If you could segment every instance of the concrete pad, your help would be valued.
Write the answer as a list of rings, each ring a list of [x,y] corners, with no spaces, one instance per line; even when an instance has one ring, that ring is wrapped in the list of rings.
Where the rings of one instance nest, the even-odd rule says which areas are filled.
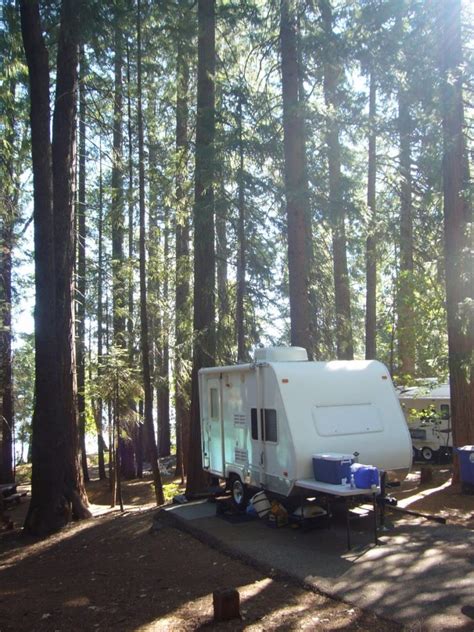
[[[277,529],[271,528],[258,519],[234,523],[215,515],[216,503],[200,501],[185,505],[173,506],[165,510],[166,515],[176,525],[232,554],[257,565],[267,572],[274,571],[289,576],[319,591],[403,624],[415,630],[474,630],[474,532],[464,528],[411,519],[398,521],[395,528],[381,536],[381,546],[375,546],[372,540],[371,519],[360,519],[351,529],[352,549],[347,552],[345,526],[341,524],[305,532],[288,527]]]

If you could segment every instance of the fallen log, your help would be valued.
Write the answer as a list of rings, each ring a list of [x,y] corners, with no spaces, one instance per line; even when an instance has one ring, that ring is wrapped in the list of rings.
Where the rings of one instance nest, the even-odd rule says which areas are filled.
[[[398,506],[390,506],[390,510],[396,511],[423,518],[425,519],[434,521],[440,524],[446,524],[447,521],[445,517],[425,513],[414,510],[409,509]]]

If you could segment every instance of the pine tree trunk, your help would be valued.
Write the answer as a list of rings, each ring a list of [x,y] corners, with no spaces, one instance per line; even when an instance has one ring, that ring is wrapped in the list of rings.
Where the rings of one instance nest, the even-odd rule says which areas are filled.
[[[70,2],[63,3],[58,49],[57,78],[57,95],[53,125],[55,140],[55,166],[54,170],[50,138],[49,71],[48,53],[43,40],[38,2],[24,2],[20,5],[23,40],[29,72],[34,196],[35,285],[36,295],[35,320],[35,405],[33,417],[32,460],[32,496],[25,522],[25,530],[36,535],[44,535],[63,527],[73,514],[79,519],[89,516],[79,463],[73,377],[72,278],[74,224],[73,219],[72,177],[74,160],[75,108],[75,93],[77,79],[77,46]],[[66,180],[59,183],[60,174]]]
[[[214,194],[213,186],[215,169],[214,158],[215,114],[215,0],[198,0],[198,64],[196,142],[195,161],[195,198],[193,211],[194,227],[194,303],[193,329],[195,333],[193,356],[190,435],[190,444],[186,493],[190,495],[204,489],[207,485],[207,477],[202,470],[200,411],[198,381],[198,372],[200,368],[214,365],[215,359],[215,244]]]
[[[12,379],[12,323],[11,318],[12,296],[12,258],[14,213],[16,212],[16,205],[9,191],[5,215],[2,219],[0,265],[0,309],[1,313],[0,346],[0,363],[1,423],[0,483],[14,482],[13,441],[13,427],[14,421]],[[8,169],[9,175],[13,175],[12,169]]]
[[[377,285],[376,228],[376,133],[375,125],[376,109],[376,85],[373,71],[370,75],[369,114],[369,136],[368,169],[367,202],[369,216],[368,221],[368,235],[366,241],[366,329],[365,333],[366,347],[365,359],[376,359],[376,299]]]
[[[15,476],[14,457],[14,416],[12,370],[12,265],[13,229],[18,210],[18,197],[19,183],[15,165],[14,152],[18,145],[15,130],[16,125],[14,108],[16,87],[15,80],[11,79],[7,84],[8,88],[8,98],[6,107],[5,126],[5,139],[9,148],[4,154],[4,170],[3,180],[0,184],[0,192],[3,202],[3,214],[1,218],[1,227],[0,238],[1,242],[0,263],[0,390],[1,397],[0,416],[0,438],[1,442],[0,463],[0,483],[9,483],[14,481]],[[13,6],[5,7],[5,18],[10,22],[8,15],[15,16]],[[17,26],[13,23],[8,27],[13,29]]]
[[[326,136],[329,176],[329,205],[332,234],[335,296],[337,359],[354,359],[349,276],[348,270],[345,227],[346,213],[343,195],[343,184],[341,176],[341,153],[339,124],[337,118],[340,98],[338,93],[341,69],[337,60],[337,53],[333,44],[334,39],[332,9],[330,0],[318,0],[321,13],[326,42],[324,66],[324,90],[325,100],[328,111]]]
[[[163,245],[163,259],[164,263],[162,275],[163,275],[162,290],[162,315],[160,337],[160,357],[158,363],[159,378],[157,399],[158,409],[158,452],[160,457],[165,457],[171,454],[170,407],[170,398],[169,353],[170,317],[168,304],[169,282],[169,217],[169,213],[166,208],[164,212]]]
[[[86,75],[84,47],[82,45],[80,53],[79,113],[79,171],[78,175],[77,250],[78,254],[77,273],[77,340],[76,344],[77,354],[77,394],[79,422],[79,439],[81,454],[81,463],[84,480],[89,482],[85,437],[86,408],[85,401],[85,322],[86,312],[85,308],[86,294],[86,124],[85,119],[86,109],[84,80]]]
[[[154,119],[157,115],[155,95],[149,95],[148,138],[149,222],[147,248],[148,260],[147,293],[148,324],[150,335],[150,378],[153,383],[158,382],[155,389],[157,417],[157,443],[158,457],[163,456],[161,450],[161,442],[166,443],[166,433],[162,433],[166,426],[166,421],[162,425],[162,416],[165,417],[166,413],[163,409],[162,384],[160,382],[163,369],[162,365],[165,346],[167,343],[165,330],[166,308],[163,288],[165,272],[164,253],[165,246],[164,241],[165,228],[160,226],[159,217],[159,207],[160,203],[159,194],[158,153],[157,126]],[[146,444],[146,454],[148,454],[148,444]]]
[[[148,99],[148,197],[149,214],[148,237],[146,245],[147,259],[147,301],[150,350],[150,378],[153,384],[159,376],[159,371],[161,354],[162,320],[162,305],[160,300],[162,264],[160,257],[162,243],[162,233],[160,229],[158,216],[159,212],[158,155],[158,144],[155,119],[157,115],[155,94],[149,94]],[[149,460],[148,435],[146,430],[143,434],[145,458]],[[156,408],[158,412],[159,391],[156,387],[151,393],[156,395]],[[158,432],[159,432],[159,419],[157,419]],[[156,431],[154,437],[159,437]]]
[[[103,300],[102,296],[103,290],[103,189],[102,166],[102,151],[100,148],[99,163],[99,207],[98,230],[98,281],[97,294],[98,298],[97,307],[97,345],[98,379],[100,383],[102,374],[103,348]],[[98,462],[99,480],[106,480],[104,452],[103,423],[103,400],[99,396],[97,404],[96,422],[98,455]],[[109,444],[109,455],[112,448]]]
[[[189,443],[189,420],[190,402],[188,368],[190,362],[191,314],[189,297],[190,291],[190,256],[189,251],[190,229],[190,221],[188,209],[188,197],[186,191],[186,176],[188,160],[188,104],[189,70],[184,38],[178,38],[177,58],[177,96],[176,119],[176,200],[175,243],[176,253],[175,328],[175,399],[176,421],[176,473],[183,481],[186,472]],[[180,26],[183,27],[184,18],[182,15]]]
[[[128,133],[128,275],[128,303],[127,326],[128,351],[130,366],[134,365],[134,333],[133,329],[134,317],[134,285],[133,272],[134,250],[134,204],[133,163],[133,141],[132,118],[132,110],[131,87],[129,47],[127,43],[127,99],[128,121],[127,129]]]
[[[246,339],[245,314],[246,284],[246,218],[244,168],[243,125],[242,102],[242,96],[240,93],[239,97],[237,114],[238,134],[239,167],[238,176],[238,211],[237,242],[238,246],[237,265],[236,318],[237,359],[240,363],[249,360],[248,345]]]
[[[31,138],[32,148],[34,211],[35,281],[35,404],[32,422],[32,495],[24,529],[33,533],[47,534],[64,526],[69,519],[67,502],[63,495],[62,474],[62,463],[57,454],[56,442],[61,435],[57,397],[51,397],[51,392],[59,393],[59,378],[57,361],[56,316],[55,310],[56,296],[56,286],[51,281],[54,277],[54,251],[53,196],[50,133],[49,81],[49,66],[48,53],[43,41],[38,2],[21,2],[22,35],[29,72]],[[60,506],[56,506],[57,498],[61,499]]]
[[[66,478],[69,482],[67,491],[76,518],[85,518],[90,516],[80,463],[77,406],[76,360],[75,355],[74,288],[75,236],[74,178],[76,141],[76,124],[79,52],[77,11],[72,0],[63,0],[61,12],[61,26],[58,44],[55,105],[53,117],[53,134],[52,153],[55,262],[57,331],[60,375],[61,411],[65,434],[66,468]]]
[[[111,184],[112,188],[111,195],[112,254],[113,318],[114,345],[126,348],[125,329],[126,293],[123,265],[124,257],[123,249],[124,229],[123,161],[123,81],[122,77],[123,71],[123,38],[119,12],[115,17],[115,48],[114,71],[114,99],[113,132],[112,167]]]
[[[130,362],[130,366],[133,366],[133,359],[134,353],[133,342],[133,307],[134,303],[133,292],[134,287],[133,276],[133,259],[134,255],[133,236],[134,223],[133,176],[133,140],[132,117],[132,101],[130,71],[130,50],[127,42],[127,109],[128,119],[127,123],[128,141],[128,193],[127,197],[128,205],[128,290],[128,310],[127,321],[128,357]]]
[[[170,416],[169,361],[169,335],[168,337],[169,326],[168,322],[169,318],[166,313],[163,320],[162,329],[161,356],[159,366],[160,373],[159,378],[159,386],[157,390],[158,422],[158,449],[159,457],[168,457],[171,453],[171,439]]]
[[[151,371],[150,370],[150,353],[148,331],[146,270],[145,225],[145,183],[144,150],[143,116],[142,105],[142,77],[141,24],[141,4],[138,0],[137,5],[137,103],[138,125],[139,171],[139,205],[140,225],[139,246],[140,280],[140,308],[141,342],[144,389],[144,422],[148,440],[148,446],[153,474],[157,506],[163,504],[164,500],[161,477],[158,462],[158,457],[153,424]]]
[[[129,45],[127,44],[126,60],[127,66],[127,109],[128,119],[127,123],[128,141],[128,193],[127,197],[128,205],[128,245],[127,290],[128,307],[127,314],[127,332],[128,356],[130,367],[134,367],[135,361],[134,305],[134,290],[135,286],[134,277],[134,258],[135,254],[134,237],[135,220],[134,205],[134,189],[133,174],[134,170],[133,151],[132,101],[131,94],[132,90],[131,73],[131,65]],[[135,471],[137,478],[142,478],[143,474],[143,457],[142,434],[137,424],[132,431],[132,442],[136,467]],[[133,399],[130,403],[130,409],[136,412],[136,404]]]
[[[415,376],[415,325],[414,321],[413,252],[413,215],[411,165],[411,131],[412,125],[409,107],[409,98],[405,89],[401,88],[398,95],[399,109],[399,117],[398,121],[400,144],[400,263],[398,283],[397,306],[398,374],[403,383]]]
[[[305,150],[303,118],[299,98],[299,74],[297,48],[295,7],[294,0],[281,0],[281,15],[280,30],[284,141],[285,171],[285,191],[287,206],[288,258],[290,311],[291,323],[291,345],[305,347],[311,356],[309,289],[308,276],[309,272],[308,249],[308,188],[305,169]]]
[[[221,363],[228,364],[231,362],[231,352],[230,345],[231,341],[229,329],[230,309],[228,291],[228,253],[227,230],[227,218],[228,212],[227,203],[223,181],[220,182],[218,201],[215,205],[216,254],[217,306],[216,312],[217,320],[216,351],[216,359],[218,358]]]
[[[318,360],[321,356],[322,337],[320,327],[322,297],[318,295],[318,273],[316,262],[313,235],[313,219],[311,206],[308,202],[305,206],[305,218],[306,226],[305,230],[307,266],[308,272],[309,318],[311,352],[310,357]],[[297,34],[298,85],[298,97],[302,120],[302,128],[303,140],[305,147],[307,142],[306,105],[307,99],[304,86],[305,74],[303,58],[303,48],[300,23],[302,12],[297,10],[296,24]],[[306,150],[303,155],[304,184],[307,198],[309,200],[308,167]]]
[[[463,101],[463,60],[461,40],[461,4],[459,0],[438,3],[441,53],[443,141],[443,172],[447,315],[453,444],[457,446],[474,445],[474,426],[473,422],[474,400],[474,313],[471,306],[474,298],[474,269],[472,253],[472,201],[469,195],[469,171],[464,131],[465,127]],[[458,480],[458,473],[456,469],[454,480]]]

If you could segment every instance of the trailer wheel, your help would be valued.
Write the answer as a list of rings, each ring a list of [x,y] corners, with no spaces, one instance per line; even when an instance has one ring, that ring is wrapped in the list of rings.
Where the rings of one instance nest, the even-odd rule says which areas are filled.
[[[422,447],[421,453],[422,459],[426,462],[430,462],[432,461],[434,457],[434,453],[432,449],[428,447],[424,447],[423,449]]]
[[[245,509],[248,503],[248,495],[246,487],[238,476],[236,476],[231,479],[231,485],[230,483],[231,490],[232,500],[234,504],[238,509],[243,510]]]

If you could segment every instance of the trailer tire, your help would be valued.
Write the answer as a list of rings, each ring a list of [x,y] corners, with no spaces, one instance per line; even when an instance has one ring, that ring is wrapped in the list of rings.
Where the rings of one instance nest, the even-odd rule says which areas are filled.
[[[426,462],[430,462],[434,460],[434,456],[435,454],[433,450],[431,448],[427,447],[423,447],[421,450],[421,454],[422,460]]]
[[[248,491],[246,485],[242,481],[239,476],[233,476],[230,480],[230,486],[232,501],[236,508],[243,511],[247,507],[249,499]]]

